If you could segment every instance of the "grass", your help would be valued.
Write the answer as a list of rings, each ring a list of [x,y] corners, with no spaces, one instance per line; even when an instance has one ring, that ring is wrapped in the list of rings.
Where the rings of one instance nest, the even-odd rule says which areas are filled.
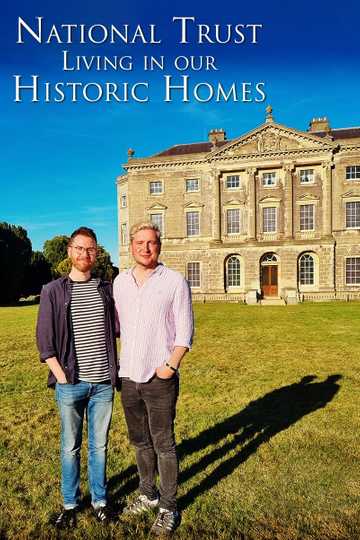
[[[184,361],[176,428],[180,461],[179,503],[183,516],[182,524],[176,535],[178,539],[249,540],[352,540],[360,537],[360,440],[360,341],[359,337],[360,303],[326,303],[281,307],[257,307],[228,304],[196,305],[196,334],[194,348]],[[48,523],[49,516],[62,505],[59,490],[59,431],[57,413],[52,391],[46,389],[46,367],[39,364],[34,341],[34,330],[37,306],[0,308],[1,423],[0,432],[0,538],[19,539],[57,538]],[[133,450],[128,442],[120,401],[117,395],[111,432],[108,467],[110,497],[121,507],[127,498],[134,497],[137,481]],[[85,465],[82,480],[85,510],[80,516],[79,529],[65,538],[93,538],[147,539],[154,514],[131,522],[122,520],[104,531],[90,516]],[[84,447],[82,463],[86,464],[86,451]]]

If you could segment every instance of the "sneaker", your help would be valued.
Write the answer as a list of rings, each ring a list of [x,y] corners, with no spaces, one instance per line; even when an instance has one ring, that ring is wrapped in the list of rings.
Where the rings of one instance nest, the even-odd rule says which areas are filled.
[[[127,515],[132,514],[140,514],[148,511],[157,507],[159,503],[159,498],[153,499],[149,499],[146,495],[140,494],[135,501],[127,505],[123,510],[123,514]]]
[[[181,519],[179,511],[172,511],[160,508],[156,519],[154,523],[151,528],[152,533],[158,536],[164,535],[165,536],[170,536],[175,530],[179,526]]]
[[[93,508],[93,512],[97,520],[98,521],[103,524],[107,524],[115,520],[115,517],[108,505],[104,506],[98,507],[97,508]]]
[[[58,515],[54,518],[52,522],[56,528],[61,529],[67,529],[76,528],[77,526],[77,510],[78,509],[75,508],[71,509],[65,509]]]

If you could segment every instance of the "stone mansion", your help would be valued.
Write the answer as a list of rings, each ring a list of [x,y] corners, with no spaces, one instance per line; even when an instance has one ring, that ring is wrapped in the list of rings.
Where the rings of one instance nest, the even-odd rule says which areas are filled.
[[[200,300],[229,300],[255,303],[259,298],[276,297],[286,301],[360,298],[360,128],[331,129],[327,118],[313,118],[306,133],[274,122],[271,107],[267,107],[265,123],[251,131],[229,141],[223,129],[212,129],[206,142],[176,145],[155,155],[145,158],[134,157],[134,150],[128,150],[128,161],[124,166],[126,173],[117,178],[119,221],[120,269],[131,266],[129,251],[129,230],[132,224],[143,220],[155,222],[162,232],[162,260],[166,265],[183,273],[188,279],[194,298]]]

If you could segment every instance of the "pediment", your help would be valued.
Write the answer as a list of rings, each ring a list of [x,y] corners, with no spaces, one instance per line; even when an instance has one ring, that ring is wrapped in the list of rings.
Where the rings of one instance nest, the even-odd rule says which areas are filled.
[[[236,206],[243,205],[245,203],[245,199],[232,199],[223,204],[225,204],[227,206]]]
[[[309,201],[319,200],[319,197],[311,194],[308,194],[308,193],[303,195],[298,198],[298,202],[305,202]]]
[[[270,196],[266,196],[259,200],[259,203],[271,203],[269,204],[274,203],[279,204],[281,201],[281,199],[276,197]]]
[[[293,151],[305,149],[328,149],[334,146],[333,142],[308,133],[295,130],[279,124],[269,123],[261,126],[237,139],[230,142],[217,151],[211,153],[211,157],[232,157],[257,154],[258,155],[272,153],[281,153],[287,151]]]
[[[199,202],[188,202],[190,203],[186,203],[184,206],[185,209],[198,208],[202,207],[205,205]]]
[[[360,191],[358,190],[351,190],[349,191],[348,191],[343,194],[342,193],[342,198],[359,198],[360,196]]]
[[[155,203],[146,209],[149,211],[162,210],[166,210],[167,208],[168,207],[160,203]]]

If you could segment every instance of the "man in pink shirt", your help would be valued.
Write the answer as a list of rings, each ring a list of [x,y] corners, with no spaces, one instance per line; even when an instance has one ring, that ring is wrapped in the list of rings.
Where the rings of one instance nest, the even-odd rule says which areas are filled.
[[[122,402],[131,442],[135,446],[138,471],[140,479],[138,498],[124,509],[124,514],[139,514],[159,506],[159,512],[151,530],[156,534],[171,534],[181,522],[176,503],[178,468],[174,432],[174,423],[179,385],[178,370],[182,359],[191,346],[193,331],[193,314],[189,287],[183,276],[158,262],[161,248],[160,232],[157,226],[151,223],[141,223],[133,226],[130,232],[131,250],[136,266],[118,275],[114,283],[114,296],[120,324],[121,349],[119,374],[122,379]],[[160,484],[158,493],[155,483],[156,468],[159,472]]]

